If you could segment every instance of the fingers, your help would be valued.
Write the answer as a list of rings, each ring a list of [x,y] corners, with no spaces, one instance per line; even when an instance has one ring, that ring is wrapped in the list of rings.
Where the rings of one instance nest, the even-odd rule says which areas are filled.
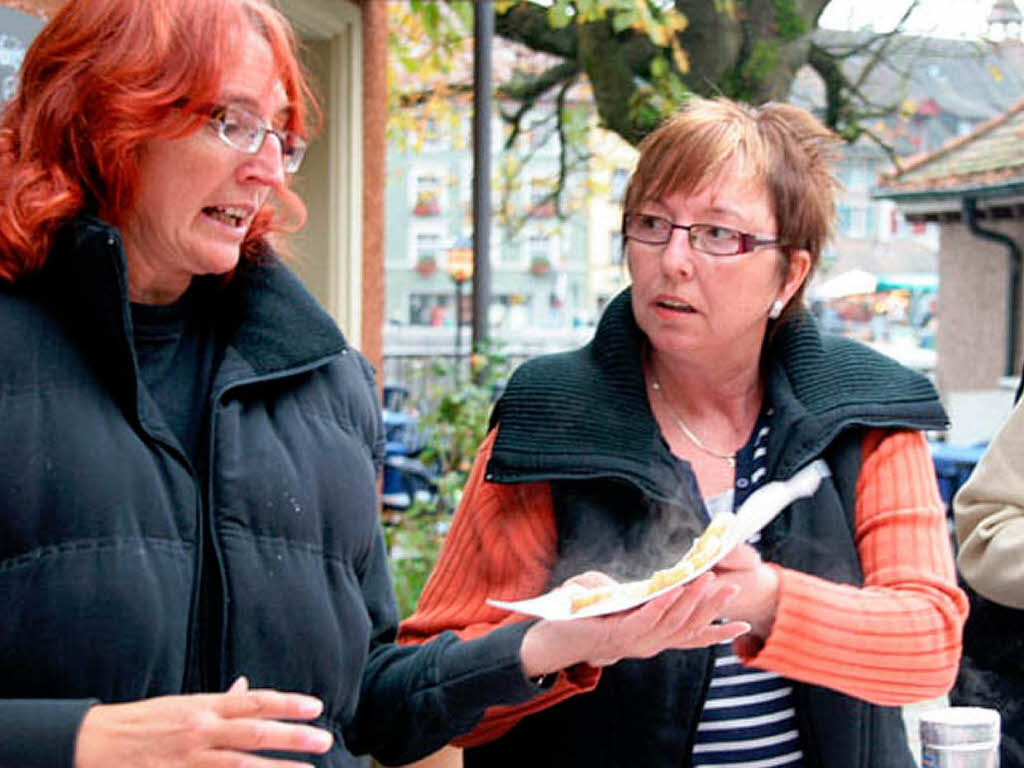
[[[268,690],[250,690],[244,678],[234,682],[227,693],[167,696],[115,705],[96,705],[87,712],[78,731],[74,768],[105,768],[122,765],[191,766],[206,768],[295,768],[306,763],[266,759],[249,753],[262,750],[286,751],[311,755],[324,753],[331,749],[333,738],[330,732],[304,723],[286,722],[290,720],[307,720],[319,716],[323,708],[322,703],[312,696]]]
[[[214,710],[223,717],[228,718],[250,717],[264,719],[309,720],[318,717],[324,708],[320,699],[303,694],[281,692],[267,689],[256,689],[223,695],[214,695]]]
[[[740,544],[736,546],[716,564],[714,570],[720,571],[741,570],[752,570],[758,567],[761,563],[761,558],[757,551],[752,547],[746,544]]]
[[[727,609],[728,606],[740,591],[740,587],[734,584],[722,583],[715,580],[708,583],[704,597],[694,607],[688,616],[684,617],[685,625],[693,628],[704,627],[717,621]]]
[[[680,590],[673,591],[650,603],[652,610],[660,611],[656,624],[657,630],[655,636],[661,639],[654,652],[672,648],[680,649],[704,647],[729,640],[750,631],[750,626],[745,622],[716,623],[740,589],[734,584],[719,583],[713,573],[706,573]]]
[[[712,624],[703,632],[701,638],[704,646],[714,645],[743,638],[751,632],[752,627],[748,622],[742,621],[731,621],[718,624]]]
[[[330,749],[334,739],[328,731],[306,725],[280,722],[272,720],[259,720],[239,718],[224,721],[219,727],[215,747],[245,751],[278,750],[303,753],[320,754],[326,753]]]
[[[722,589],[715,586],[716,576],[709,571],[683,587],[670,591],[647,604],[646,609],[659,614],[658,620],[677,624],[689,622],[692,616],[695,621],[700,619],[694,613],[710,599],[715,599],[717,605],[727,597],[721,594]],[[705,623],[709,623],[716,616],[710,616]]]
[[[308,713],[308,717],[316,717],[322,709],[322,703],[312,697],[269,690],[250,691],[247,678],[242,675],[232,683],[227,692],[228,696],[235,696],[244,700],[238,702],[242,710],[229,707],[220,709],[221,716],[231,719],[224,720],[217,735],[217,747],[243,751],[276,750],[317,754],[327,753],[334,741],[331,732],[309,726],[241,716],[232,716],[231,711],[242,711],[264,717],[280,717],[286,719],[307,719],[302,713]],[[298,716],[264,714],[282,706]],[[281,768],[281,761],[274,761],[274,765]]]

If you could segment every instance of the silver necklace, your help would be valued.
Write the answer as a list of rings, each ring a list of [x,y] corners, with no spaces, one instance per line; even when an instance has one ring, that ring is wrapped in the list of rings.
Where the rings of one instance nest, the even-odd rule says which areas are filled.
[[[691,430],[670,403],[653,371],[650,373],[652,390],[656,390],[680,429],[691,442],[700,450],[711,456],[727,461],[731,466],[735,468],[737,452],[722,453],[710,448]]]

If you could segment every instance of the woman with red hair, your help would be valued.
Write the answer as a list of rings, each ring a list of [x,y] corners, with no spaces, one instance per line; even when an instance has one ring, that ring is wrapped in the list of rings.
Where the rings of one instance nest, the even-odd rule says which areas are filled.
[[[526,674],[556,668],[549,649],[532,647],[529,666],[520,659],[527,623],[466,643],[451,633],[421,648],[394,645],[397,617],[377,513],[376,482],[384,440],[372,369],[275,254],[275,232],[299,227],[306,212],[288,183],[304,157],[309,94],[286,21],[263,0],[69,0],[26,53],[18,92],[0,116],[0,443],[0,766],[100,768],[115,766],[294,766],[296,755],[330,767],[362,765],[353,755],[369,751],[388,763],[408,762],[436,749],[477,722],[487,706],[523,702],[542,689]],[[693,599],[661,601],[676,606],[687,616]]]

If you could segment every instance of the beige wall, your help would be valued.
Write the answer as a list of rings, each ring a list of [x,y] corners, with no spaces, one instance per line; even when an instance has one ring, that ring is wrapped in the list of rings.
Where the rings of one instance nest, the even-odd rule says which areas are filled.
[[[1007,284],[1009,279],[1007,250],[1004,245],[972,235],[962,223],[942,224],[939,268],[941,276],[938,299],[939,326],[937,336],[938,365],[936,372],[936,383],[945,398],[957,391],[997,389],[1004,374],[1006,339]],[[1006,233],[1024,247],[1024,222],[982,222],[982,227]]]
[[[330,113],[325,111],[323,128],[310,146],[295,183],[295,189],[306,205],[308,217],[306,224],[300,232],[292,236],[291,243],[294,254],[291,265],[321,304],[330,308],[331,298],[329,289],[330,277],[326,255],[329,250],[327,221],[330,211],[328,142],[323,138],[331,134]],[[329,41],[305,41],[303,60],[314,82],[318,101],[325,104],[324,83],[330,83],[331,45]]]

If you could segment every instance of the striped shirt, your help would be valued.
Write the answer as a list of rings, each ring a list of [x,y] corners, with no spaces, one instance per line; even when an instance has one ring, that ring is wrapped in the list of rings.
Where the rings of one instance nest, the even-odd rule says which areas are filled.
[[[692,761],[694,768],[708,766],[736,768],[796,768],[803,765],[792,699],[792,688],[789,681],[775,673],[743,666],[732,650],[732,642],[725,642],[715,647],[715,665],[694,742]],[[771,409],[759,419],[752,441],[738,454],[735,487],[707,500],[706,505],[711,515],[724,511],[733,511],[758,487],[766,481],[766,449]],[[761,535],[756,534],[747,542],[756,545]]]

